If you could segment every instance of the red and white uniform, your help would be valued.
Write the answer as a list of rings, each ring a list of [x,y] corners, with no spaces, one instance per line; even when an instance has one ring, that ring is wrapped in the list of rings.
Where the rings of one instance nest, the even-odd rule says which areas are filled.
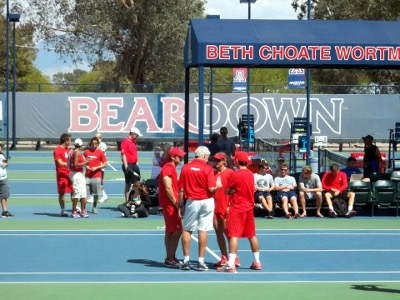
[[[88,165],[86,165],[90,168],[97,167],[105,163],[106,161],[106,157],[104,153],[100,148],[95,148],[97,149],[88,149],[84,151],[84,155],[89,161]],[[97,169],[94,171],[92,171],[87,168],[86,171],[86,177],[89,178],[102,178],[102,169]]]
[[[71,150],[60,145],[54,149],[53,153],[53,157],[55,162],[56,170],[57,189],[59,195],[64,195],[64,194],[72,192],[72,183],[69,176],[70,172],[67,166],[60,166],[57,162],[58,159],[61,159],[62,162],[67,163],[68,159],[68,156]]]
[[[175,201],[179,201],[178,174],[175,166],[171,161],[163,166],[158,177],[158,190],[159,204],[163,209],[163,213],[166,226],[165,233],[171,233],[182,229],[182,221],[179,215],[179,211],[177,207],[171,201],[168,197],[164,185],[163,178],[167,176],[171,178],[172,187],[174,194]]]
[[[226,210],[228,206],[230,195],[225,194],[225,188],[227,185],[229,176],[234,172],[232,169],[227,168],[222,172],[218,173],[215,175],[216,181],[218,177],[220,177],[222,185],[222,187],[217,190],[214,194],[215,205],[214,214],[214,219],[226,219]]]
[[[247,169],[240,169],[230,174],[226,188],[235,190],[233,194],[231,194],[229,211],[226,222],[226,235],[229,237],[250,238],[255,236],[255,225],[253,207],[254,209],[254,174]]]

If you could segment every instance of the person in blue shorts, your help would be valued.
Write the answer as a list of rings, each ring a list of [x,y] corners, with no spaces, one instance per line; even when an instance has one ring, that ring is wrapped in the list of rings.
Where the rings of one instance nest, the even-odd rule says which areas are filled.
[[[294,211],[294,218],[298,218],[300,217],[297,200],[297,196],[296,192],[297,186],[295,178],[291,176],[287,175],[289,167],[287,163],[282,163],[280,166],[281,175],[275,178],[274,182],[275,186],[275,190],[277,191],[277,199],[281,202],[283,211],[288,219],[293,217],[289,210],[288,205],[289,201]]]

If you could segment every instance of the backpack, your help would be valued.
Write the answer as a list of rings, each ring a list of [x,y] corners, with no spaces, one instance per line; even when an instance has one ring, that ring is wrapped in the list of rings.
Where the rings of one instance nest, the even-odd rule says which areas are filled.
[[[344,217],[347,212],[348,212],[348,208],[347,203],[346,201],[340,198],[334,198],[332,202],[333,208],[335,212],[336,212],[338,217]]]

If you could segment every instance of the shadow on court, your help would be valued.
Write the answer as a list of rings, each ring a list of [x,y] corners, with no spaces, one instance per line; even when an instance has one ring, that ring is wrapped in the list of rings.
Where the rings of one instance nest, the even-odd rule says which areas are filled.
[[[34,215],[41,216],[55,217],[60,218],[60,213],[48,213],[42,212],[44,213],[33,213]]]
[[[163,263],[159,261],[150,260],[146,259],[130,259],[126,261],[129,263],[139,264],[142,265],[146,267],[151,267],[160,268],[164,267]]]
[[[400,295],[400,290],[397,289],[381,288],[381,285],[352,285],[352,289],[360,290],[364,291],[373,292],[394,293],[399,293]]]

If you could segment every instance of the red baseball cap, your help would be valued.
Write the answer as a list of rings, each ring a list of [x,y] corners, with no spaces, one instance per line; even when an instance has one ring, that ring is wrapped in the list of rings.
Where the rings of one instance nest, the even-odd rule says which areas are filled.
[[[177,147],[174,147],[169,150],[169,155],[171,156],[175,156],[184,157],[186,153],[181,150],[181,149]]]
[[[213,158],[221,160],[226,160],[226,154],[222,153],[216,153],[213,157]]]
[[[239,161],[244,162],[248,162],[249,158],[247,153],[242,151],[237,151],[235,155],[235,159],[237,159]]]

